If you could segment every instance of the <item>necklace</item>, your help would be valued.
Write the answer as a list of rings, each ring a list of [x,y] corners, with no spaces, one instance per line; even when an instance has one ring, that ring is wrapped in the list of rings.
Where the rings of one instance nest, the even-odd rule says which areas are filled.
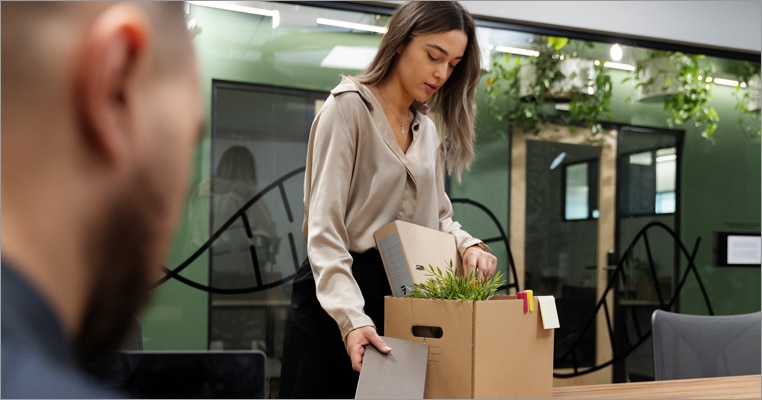
[[[378,91],[382,98],[382,99],[387,107],[392,113],[397,122],[400,126],[400,135],[404,135],[406,130],[406,126],[408,126],[410,122],[410,118],[409,113],[408,113],[406,121],[406,125],[402,123],[397,115],[387,102],[384,95],[382,91],[378,87]]]

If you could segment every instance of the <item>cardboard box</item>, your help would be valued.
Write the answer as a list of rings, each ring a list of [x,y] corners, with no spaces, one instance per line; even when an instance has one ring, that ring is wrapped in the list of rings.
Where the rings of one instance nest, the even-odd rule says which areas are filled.
[[[461,271],[461,260],[454,237],[450,234],[403,221],[394,221],[378,229],[373,235],[380,251],[394,297],[404,297],[414,284],[423,282],[430,278],[425,271],[430,264],[444,269],[449,266],[451,260],[456,271]]]
[[[424,398],[503,398],[552,397],[554,328],[544,329],[543,320],[547,316],[547,326],[557,326],[555,300],[551,297],[535,298],[535,312],[523,313],[523,301],[514,296],[496,295],[493,300],[481,301],[440,300],[385,297],[385,336],[414,341],[424,342],[430,346]],[[544,308],[540,309],[541,301]]]

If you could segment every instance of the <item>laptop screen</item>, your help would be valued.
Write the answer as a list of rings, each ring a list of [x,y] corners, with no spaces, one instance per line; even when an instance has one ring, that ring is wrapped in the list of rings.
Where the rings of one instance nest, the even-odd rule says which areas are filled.
[[[266,388],[266,355],[260,350],[243,350],[241,351],[166,351],[122,352],[108,364],[91,371],[101,381],[111,387],[137,398],[182,398],[186,399],[207,398],[265,398]]]

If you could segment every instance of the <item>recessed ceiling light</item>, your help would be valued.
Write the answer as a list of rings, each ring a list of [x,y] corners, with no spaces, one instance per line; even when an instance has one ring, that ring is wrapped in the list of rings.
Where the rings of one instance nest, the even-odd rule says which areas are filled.
[[[620,45],[619,44],[615,44],[611,46],[610,51],[610,55],[612,60],[617,62],[621,60],[623,55],[623,51]]]

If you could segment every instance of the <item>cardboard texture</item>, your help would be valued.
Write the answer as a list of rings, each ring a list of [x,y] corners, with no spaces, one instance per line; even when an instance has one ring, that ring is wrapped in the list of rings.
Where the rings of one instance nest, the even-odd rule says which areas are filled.
[[[357,399],[423,399],[429,346],[416,341],[411,341],[382,336],[386,344],[393,349],[388,355],[383,354],[370,344],[366,348],[355,397]]]
[[[394,221],[380,228],[373,234],[379,248],[394,297],[404,297],[414,284],[426,281],[429,277],[425,271],[429,264],[443,268],[448,267],[451,260],[456,271],[461,269],[461,259],[453,235],[403,221]]]
[[[488,301],[460,301],[385,297],[385,335],[402,339],[423,342],[430,346],[424,398],[505,398],[552,397],[554,329],[543,328],[541,312],[555,313],[555,307],[545,307],[541,309],[536,298],[534,312],[523,313],[523,301],[514,296],[498,295]],[[422,331],[420,327],[434,327],[442,329],[431,329],[438,337],[421,337],[414,334]]]

